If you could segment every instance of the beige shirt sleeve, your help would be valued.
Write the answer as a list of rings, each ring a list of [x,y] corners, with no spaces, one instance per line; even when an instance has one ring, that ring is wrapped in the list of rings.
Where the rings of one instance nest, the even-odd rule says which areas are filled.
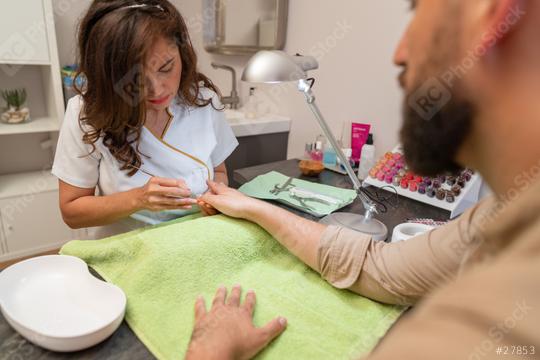
[[[427,293],[456,276],[460,267],[465,252],[472,237],[474,219],[489,207],[490,201],[485,201],[466,212],[456,220],[444,226],[409,240],[396,243],[389,243],[374,241],[368,236],[343,228],[329,226],[321,237],[318,252],[318,265],[321,276],[334,286],[341,289],[347,289],[375,300],[386,303],[411,305],[415,303]]]
[[[432,292],[409,314],[399,321],[368,358],[373,360],[392,359],[410,360],[423,359],[451,360],[458,359],[478,360],[482,359],[540,359],[540,353],[540,182],[531,183],[516,196],[502,199],[481,216],[474,215],[475,241],[469,248],[463,269],[457,278]]]
[[[536,237],[530,241],[528,247],[507,249],[496,261],[486,263],[465,272],[454,281],[437,290],[423,301],[421,306],[415,307],[411,314],[400,320],[368,358],[372,360],[385,359],[398,359],[405,360],[428,359],[448,360],[463,359],[477,360],[482,359],[538,359],[540,355],[540,293],[538,286],[540,275],[539,257],[540,247]],[[540,227],[536,227],[536,234],[540,234]]]

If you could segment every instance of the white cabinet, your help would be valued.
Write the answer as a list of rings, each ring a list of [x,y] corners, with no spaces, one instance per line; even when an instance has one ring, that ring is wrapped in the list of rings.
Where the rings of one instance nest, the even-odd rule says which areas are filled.
[[[58,202],[58,180],[47,171],[33,172],[0,176],[0,231],[1,248],[4,254],[0,256],[0,263],[9,260],[57,249],[70,240],[76,238],[83,238],[81,232],[75,232],[65,225],[61,216]]]
[[[30,0],[20,0],[16,1],[9,1],[9,7],[7,3],[2,5],[2,11],[0,11],[0,63],[50,64],[50,60],[47,35],[47,25],[44,5],[42,1]]]
[[[0,220],[0,257],[6,252],[5,247],[5,238],[4,236],[2,223]]]
[[[71,231],[64,223],[61,216],[58,205],[58,191],[26,195],[22,197],[0,200],[0,215],[5,237],[5,244],[7,248],[7,252],[12,256],[18,257],[59,248],[72,237]]]

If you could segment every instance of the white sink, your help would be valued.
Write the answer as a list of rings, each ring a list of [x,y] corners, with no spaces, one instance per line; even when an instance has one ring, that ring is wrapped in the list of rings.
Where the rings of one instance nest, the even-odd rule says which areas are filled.
[[[290,118],[279,115],[268,114],[254,119],[248,119],[241,110],[237,110],[225,109],[225,116],[236,137],[254,136],[267,134],[289,132],[290,130],[291,120]]]
[[[233,122],[243,120],[245,119],[245,116],[243,112],[238,110],[226,109],[225,112],[226,119],[230,122]]]

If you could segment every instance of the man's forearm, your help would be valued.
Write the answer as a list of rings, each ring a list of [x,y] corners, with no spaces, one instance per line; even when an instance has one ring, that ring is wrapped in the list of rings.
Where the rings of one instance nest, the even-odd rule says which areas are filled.
[[[267,231],[292,253],[313,269],[318,272],[318,251],[319,241],[327,226],[303,218],[283,209],[262,201],[256,201],[247,214],[246,218],[251,221],[257,223]]]

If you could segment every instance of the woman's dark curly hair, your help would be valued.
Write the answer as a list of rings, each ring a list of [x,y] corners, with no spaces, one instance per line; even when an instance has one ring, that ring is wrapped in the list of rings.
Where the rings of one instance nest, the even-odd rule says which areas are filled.
[[[143,65],[151,47],[159,37],[163,37],[174,42],[178,48],[182,64],[182,71],[178,97],[185,106],[204,107],[212,103],[212,99],[204,99],[200,93],[201,86],[207,88],[219,95],[219,91],[209,78],[197,71],[197,59],[185,21],[177,9],[168,0],[94,0],[80,23],[78,33],[78,61],[79,67],[77,75],[85,77],[86,81],[84,88],[77,88],[77,92],[83,97],[84,105],[79,121],[84,134],[83,141],[95,150],[95,144],[102,136],[105,145],[120,165],[120,170],[128,171],[129,176],[134,175],[142,164],[138,146],[146,115],[144,82],[145,77]]]

